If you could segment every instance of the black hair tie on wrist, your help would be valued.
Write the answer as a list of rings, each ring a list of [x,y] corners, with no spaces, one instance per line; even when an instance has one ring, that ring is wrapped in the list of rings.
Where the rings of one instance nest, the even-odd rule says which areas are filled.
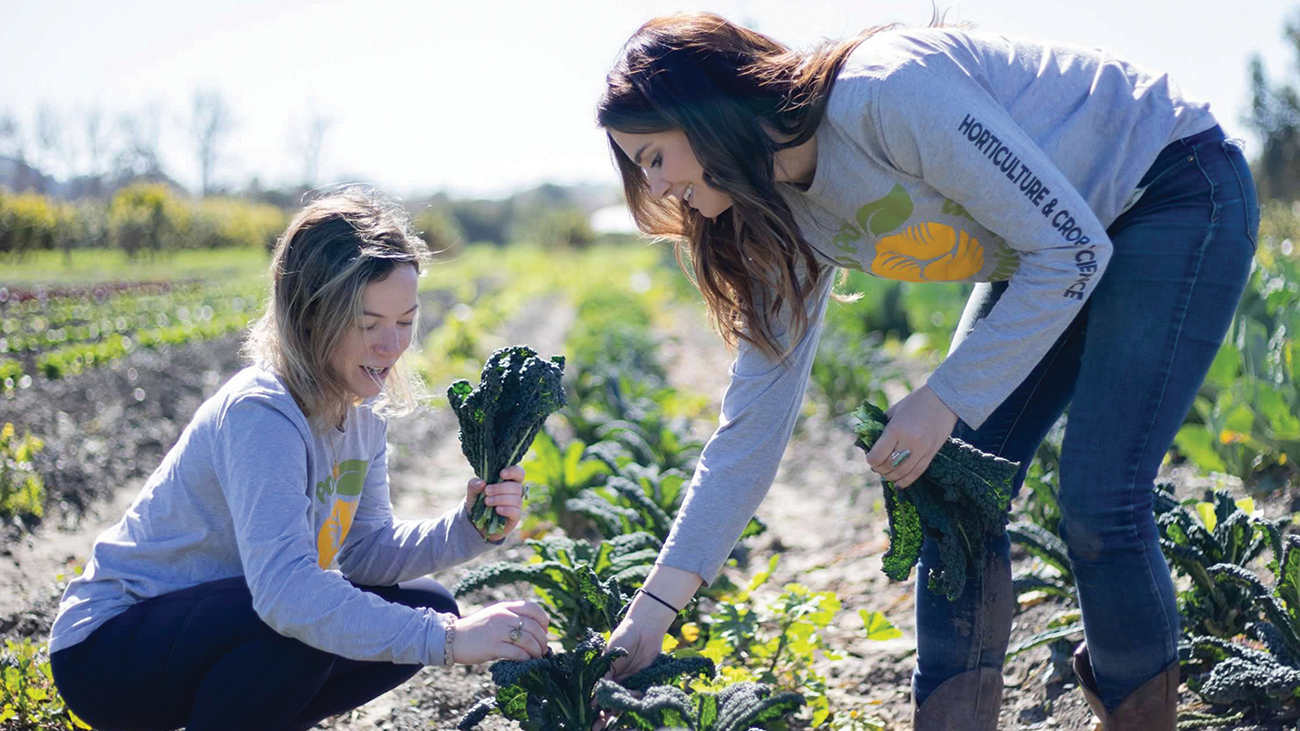
[[[675,614],[676,614],[680,611],[663,599],[643,588],[639,588],[637,591],[647,596],[668,608]]]

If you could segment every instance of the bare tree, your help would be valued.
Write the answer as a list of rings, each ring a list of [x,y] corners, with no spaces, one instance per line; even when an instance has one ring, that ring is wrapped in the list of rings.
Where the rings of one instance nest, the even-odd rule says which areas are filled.
[[[220,92],[213,90],[197,90],[194,95],[190,130],[200,170],[200,194],[205,197],[211,191],[216,165],[220,157],[222,145],[233,124],[230,110]]]
[[[88,175],[94,178],[98,178],[104,174],[104,163],[107,152],[108,140],[104,114],[101,108],[94,107],[82,112],[82,129],[87,166],[86,171]]]
[[[35,121],[35,139],[38,156],[37,165],[46,174],[53,175],[57,173],[70,178],[74,171],[76,154],[75,147],[64,135],[63,123],[58,112],[47,104],[41,104],[37,110]]]
[[[21,127],[18,121],[11,114],[0,115],[0,154],[21,161],[26,161],[26,146]]]
[[[300,121],[301,127],[294,130],[291,134],[291,146],[301,155],[302,167],[302,183],[304,187],[311,188],[318,184],[319,173],[325,137],[334,124],[334,120],[313,108],[308,119]]]
[[[119,149],[113,163],[114,175],[120,178],[131,178],[141,176],[156,176],[162,173],[160,153],[161,114],[157,104],[150,104],[138,113],[125,113],[119,116],[117,123],[118,131],[121,138]]]

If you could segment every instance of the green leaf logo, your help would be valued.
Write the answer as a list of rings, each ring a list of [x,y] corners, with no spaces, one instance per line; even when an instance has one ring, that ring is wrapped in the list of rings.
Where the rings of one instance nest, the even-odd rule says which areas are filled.
[[[883,198],[867,203],[857,211],[857,221],[860,228],[877,236],[898,229],[912,214],[915,206],[905,188],[898,184]]]

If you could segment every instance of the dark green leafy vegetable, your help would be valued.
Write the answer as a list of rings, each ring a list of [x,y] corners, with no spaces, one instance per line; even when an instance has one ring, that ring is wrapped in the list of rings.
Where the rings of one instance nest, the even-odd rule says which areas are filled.
[[[459,597],[483,588],[518,582],[529,582],[552,618],[552,627],[565,647],[574,647],[588,630],[609,631],[617,626],[622,610],[649,573],[658,555],[660,543],[653,535],[636,532],[596,545],[584,540],[575,541],[564,536],[548,536],[544,539],[526,541],[525,545],[534,549],[536,563],[498,562],[472,570],[455,586],[454,593]]]
[[[509,719],[516,721],[524,731],[589,731],[597,718],[598,710],[591,702],[597,684],[609,670],[615,660],[628,654],[623,648],[611,648],[607,653],[603,637],[589,630],[570,653],[549,653],[543,657],[526,661],[498,661],[489,668],[498,690],[495,698],[477,703],[457,727],[462,731],[469,731],[494,710]],[[701,658],[689,661],[661,655],[638,675],[645,680],[670,681],[687,674],[712,674],[713,663]]]
[[[714,694],[701,692],[690,695],[676,688],[658,685],[647,690],[642,698],[638,698],[626,689],[610,681],[602,681],[596,686],[595,701],[604,708],[620,713],[619,724],[649,731],[667,726],[683,727],[696,731],[746,731],[754,729],[784,728],[783,717],[805,704],[804,697],[796,691],[775,692],[771,685],[750,681],[735,683]]]
[[[479,387],[472,387],[465,379],[452,383],[447,394],[451,407],[458,417],[462,450],[477,476],[489,483],[500,481],[500,471],[521,461],[548,416],[565,405],[566,399],[561,383],[564,366],[564,356],[554,356],[549,361],[538,358],[535,351],[525,346],[511,346],[493,352],[482,369]],[[480,495],[471,510],[470,517],[474,524],[488,536],[500,533],[507,521],[487,505],[484,496]]]
[[[928,581],[930,590],[955,600],[964,590],[968,575],[979,581],[982,575],[986,539],[1005,533],[1014,477],[1020,465],[985,453],[962,441],[949,437],[924,472],[908,489],[898,490],[889,482],[884,483],[885,502],[889,521],[890,547],[884,558],[884,572],[894,581],[904,581],[919,558],[923,537],[928,536],[938,542],[942,567],[931,571]],[[857,445],[868,452],[884,430],[887,419],[882,410],[865,401],[854,413]]]

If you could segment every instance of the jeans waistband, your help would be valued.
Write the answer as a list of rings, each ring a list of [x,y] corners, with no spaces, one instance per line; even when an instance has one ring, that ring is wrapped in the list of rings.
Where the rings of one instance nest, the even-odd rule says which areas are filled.
[[[1169,165],[1187,154],[1189,150],[1198,145],[1210,142],[1218,142],[1226,139],[1226,135],[1220,126],[1217,124],[1207,130],[1176,140],[1163,148],[1138,185],[1139,189],[1145,186]]]

